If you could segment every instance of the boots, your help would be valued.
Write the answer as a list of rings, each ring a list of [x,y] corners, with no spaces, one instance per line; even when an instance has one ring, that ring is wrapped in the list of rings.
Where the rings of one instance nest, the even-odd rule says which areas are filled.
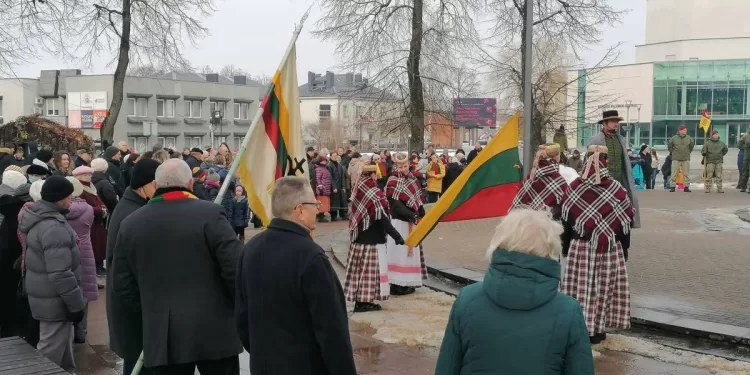
[[[399,296],[411,294],[415,292],[415,288],[411,287],[406,287],[392,284],[391,286],[390,284],[390,294],[393,295]]]
[[[683,191],[683,192],[688,193],[692,192],[691,191],[688,187],[685,187]]]
[[[373,303],[360,302],[356,302],[355,305],[353,312],[356,313],[365,312],[378,311],[382,309],[380,305]]]

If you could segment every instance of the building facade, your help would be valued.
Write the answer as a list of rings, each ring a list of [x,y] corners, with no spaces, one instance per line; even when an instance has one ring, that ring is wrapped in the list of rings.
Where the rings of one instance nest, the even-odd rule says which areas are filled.
[[[601,129],[596,124],[603,110],[616,108],[625,119],[622,123],[621,132],[634,147],[645,143],[661,150],[682,124],[687,126],[698,147],[703,144],[705,134],[698,126],[703,110],[707,111],[712,120],[712,127],[730,147],[735,147],[741,134],[750,131],[750,103],[748,99],[748,87],[750,83],[750,27],[741,21],[743,15],[750,11],[750,2],[742,0],[725,0],[709,3],[692,0],[647,0],[646,44],[636,46],[636,64],[568,71],[568,81],[577,83],[567,86],[568,113],[566,127],[577,130],[570,135],[569,143],[582,148],[591,135]]]
[[[138,152],[149,150],[157,143],[169,148],[200,147],[226,142],[233,150],[241,145],[257,109],[262,90],[261,86],[241,76],[231,79],[214,74],[170,73],[156,78],[128,76],[125,81],[123,103],[115,126],[114,141],[128,141],[129,145]],[[43,70],[38,79],[0,79],[0,115],[5,123],[20,116],[37,114],[72,128],[79,128],[94,139],[100,139],[100,128],[113,96],[113,75],[81,75],[80,70]],[[220,111],[222,119],[214,130],[212,140],[209,125],[213,111]]]

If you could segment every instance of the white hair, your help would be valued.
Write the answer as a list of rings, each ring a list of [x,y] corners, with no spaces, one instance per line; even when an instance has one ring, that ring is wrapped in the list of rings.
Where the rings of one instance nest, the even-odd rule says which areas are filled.
[[[91,161],[91,168],[96,172],[106,172],[109,166],[108,162],[105,159],[101,158],[97,158]]]
[[[486,255],[490,260],[495,249],[501,249],[534,255],[545,258],[558,259],[562,251],[561,235],[564,231],[561,224],[553,220],[548,212],[525,209],[513,209],[501,221],[496,228]]]
[[[128,142],[124,141],[120,141],[119,143],[118,141],[118,147],[127,146],[128,146]]]
[[[187,163],[180,159],[170,159],[159,165],[155,173],[155,180],[157,188],[168,188],[172,187],[187,188],[189,187],[189,183],[192,179],[192,173]]]
[[[457,157],[453,156],[454,157],[450,157],[449,160],[450,163],[458,163],[459,161],[459,159]]]
[[[41,200],[41,190],[44,183],[44,180],[38,180],[34,182],[33,182],[30,187],[29,194],[33,201],[36,202],[40,200]]]
[[[313,203],[311,202],[305,202],[306,198],[311,190],[309,179],[303,177],[291,176],[287,176],[276,181],[272,195],[271,210],[273,217],[282,218],[287,218],[298,205],[304,203]]]

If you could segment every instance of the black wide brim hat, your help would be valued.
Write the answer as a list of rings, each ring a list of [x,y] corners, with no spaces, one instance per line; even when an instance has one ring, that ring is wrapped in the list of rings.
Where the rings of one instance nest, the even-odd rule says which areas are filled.
[[[606,121],[612,119],[616,119],[619,121],[623,121],[623,117],[619,115],[618,111],[616,110],[608,110],[603,112],[603,114],[602,119],[598,121],[598,124],[602,124]]]

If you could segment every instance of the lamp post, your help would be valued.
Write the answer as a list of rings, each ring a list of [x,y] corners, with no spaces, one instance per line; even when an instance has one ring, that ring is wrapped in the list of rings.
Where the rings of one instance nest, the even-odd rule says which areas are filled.
[[[223,137],[223,127],[222,120],[223,116],[221,111],[217,110],[214,110],[212,114],[212,120],[213,128],[215,131],[217,124],[220,128],[220,133]],[[211,143],[213,149],[214,147],[214,137],[212,133],[211,138]]]
[[[411,140],[412,134],[410,133],[408,134],[407,149],[407,154],[410,158],[411,150]]]

